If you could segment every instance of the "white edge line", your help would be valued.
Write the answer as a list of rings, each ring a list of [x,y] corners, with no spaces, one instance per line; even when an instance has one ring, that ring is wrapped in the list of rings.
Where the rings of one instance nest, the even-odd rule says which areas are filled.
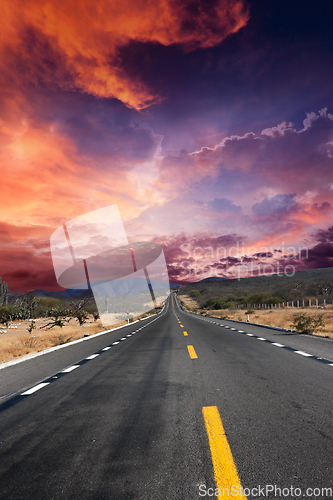
[[[29,395],[48,385],[49,385],[49,382],[44,382],[46,383],[41,383],[26,391],[20,394],[23,395]]]
[[[86,337],[70,342],[41,351],[40,352],[25,356],[21,358],[4,363],[0,364],[0,370],[4,369],[11,366],[24,362],[60,349],[68,347],[81,342],[88,341],[97,337],[129,326],[129,324],[127,324],[108,330],[103,331],[92,335],[88,337]],[[160,317],[160,315],[154,314],[140,321],[143,321],[151,318],[154,316]],[[134,320],[130,325],[131,325],[141,320]],[[152,321],[154,321],[159,318],[154,318],[156,319]],[[164,310],[162,308],[161,312]]]
[[[72,365],[72,366],[65,369],[60,373],[68,373],[79,367],[81,365]]]
[[[294,351],[295,353],[308,357],[316,357],[312,355],[304,352],[302,351]],[[272,342],[271,344],[281,348],[285,347],[286,346],[278,343],[274,343]],[[203,321],[207,321],[213,323],[213,322],[206,319],[200,317]],[[250,336],[254,336],[254,334],[246,333],[246,335]],[[226,328],[230,328],[231,330],[231,327],[225,326],[221,324],[218,325],[223,326]],[[245,333],[244,331],[238,330],[236,330],[240,333]],[[256,338],[259,340],[265,340],[267,339],[261,338]],[[333,368],[333,363],[329,363],[328,366],[332,366]],[[186,311],[187,313],[189,312],[187,311]],[[260,325],[263,326],[265,325]]]

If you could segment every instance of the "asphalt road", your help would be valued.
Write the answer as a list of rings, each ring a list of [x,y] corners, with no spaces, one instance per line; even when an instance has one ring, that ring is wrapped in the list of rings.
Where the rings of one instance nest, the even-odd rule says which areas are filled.
[[[182,311],[174,298],[170,298],[164,311],[157,317],[33,359],[0,371],[0,498],[8,500],[84,499],[105,500],[154,499],[179,500],[212,498],[215,486],[212,452],[203,417],[203,407],[216,407],[221,418],[241,485],[246,488],[248,498],[298,498],[331,498],[329,490],[322,494],[321,488],[333,488],[333,440],[332,397],[333,363],[329,363],[331,344],[319,338],[315,353],[299,352],[297,345],[289,346],[286,337],[283,344],[275,341],[270,329],[260,329],[260,336],[250,330],[250,326],[195,316]],[[266,485],[275,485],[277,489],[267,495]],[[321,352],[327,353],[324,360],[317,360]],[[197,357],[192,359],[188,345]]]

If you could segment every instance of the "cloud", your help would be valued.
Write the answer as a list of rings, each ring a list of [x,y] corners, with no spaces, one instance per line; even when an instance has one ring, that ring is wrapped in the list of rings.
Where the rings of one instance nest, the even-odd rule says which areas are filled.
[[[161,245],[165,255],[168,266],[169,278],[171,282],[185,283],[190,281],[194,281],[205,278],[205,273],[209,271],[208,265],[212,268],[216,269],[220,273],[225,269],[236,264],[240,260],[231,254],[236,252],[240,241],[247,239],[237,234],[227,234],[218,236],[207,232],[199,232],[187,233],[183,233],[166,236],[155,237],[152,241]]]
[[[121,125],[103,112],[94,117],[88,112],[81,114],[82,128],[75,119],[79,116],[72,111],[71,120],[64,115],[60,118],[53,120],[44,109],[44,116],[34,114],[32,109],[25,103],[21,109],[12,99],[5,102],[0,122],[0,160],[2,171],[2,193],[0,204],[3,222],[15,222],[20,226],[31,227],[37,225],[48,225],[54,229],[63,222],[94,209],[117,203],[125,219],[134,211],[138,214],[155,201],[156,189],[152,189],[151,183],[156,177],[156,157],[159,153],[162,136],[155,134],[147,124],[123,119]]]
[[[8,285],[11,292],[18,291],[24,292],[39,288],[47,290],[61,290],[57,283],[53,267],[49,245],[49,240],[40,238],[25,238],[20,241],[8,241],[2,242],[0,249],[1,273],[1,277]],[[13,227],[14,233],[17,228]]]
[[[318,230],[315,236],[318,240],[319,242],[323,244],[328,243],[333,243],[333,225],[326,230]]]
[[[278,194],[270,198],[266,197],[265,199],[260,202],[253,205],[252,209],[255,214],[260,217],[279,217],[282,215],[289,214],[297,210],[298,206],[295,200],[296,194]]]
[[[206,48],[216,46],[228,36],[246,25],[250,15],[241,0],[218,0],[212,3],[200,0],[177,2],[170,0],[157,0],[153,2],[138,2],[134,0],[94,2],[90,0],[57,3],[44,0],[33,0],[28,3],[23,3],[19,0],[6,1],[3,11],[1,44],[2,48],[2,56],[6,63],[6,70],[11,69],[12,77],[20,75],[25,80],[24,84],[35,83],[40,79],[45,83],[67,89],[76,89],[100,97],[115,97],[127,105],[138,110],[161,101],[161,96],[149,88],[140,78],[132,79],[126,74],[119,56],[119,50],[133,41],[155,43],[165,45],[178,44],[187,51],[199,48]]]
[[[327,181],[333,169],[333,158],[331,154],[331,143],[333,139],[333,117],[325,108],[317,113],[308,114],[303,129],[297,130],[290,125],[283,124],[264,130],[259,135],[249,132],[242,136],[234,135],[225,138],[213,148],[204,147],[197,151],[191,153],[195,166],[203,165],[216,176],[219,172],[226,177],[232,172],[237,173],[238,177],[238,182],[245,186],[247,179],[258,179],[260,188],[266,180],[268,186],[274,185],[276,189],[293,190],[297,181],[297,195],[305,193],[309,188],[328,191]]]
[[[210,207],[215,211],[219,212],[228,213],[234,213],[234,212],[238,213],[242,210],[240,206],[235,205],[234,202],[226,198],[215,198],[215,199],[209,202],[208,205]]]

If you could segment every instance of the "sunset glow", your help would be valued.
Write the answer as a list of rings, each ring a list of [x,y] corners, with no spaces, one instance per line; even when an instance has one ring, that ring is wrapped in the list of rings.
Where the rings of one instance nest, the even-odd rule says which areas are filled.
[[[249,262],[258,265],[253,274],[259,274],[264,265],[270,265],[272,273],[291,264],[298,270],[333,266],[333,74],[330,17],[324,4],[314,12],[300,11],[296,4],[286,13],[283,6],[249,0],[181,1],[90,1],[5,0],[1,5],[2,28],[0,36],[0,162],[1,168],[0,275],[12,291],[59,290],[51,260],[50,237],[56,229],[72,219],[104,207],[117,204],[129,241],[153,242],[162,246],[168,267],[170,281],[180,283],[209,276],[238,276]]]

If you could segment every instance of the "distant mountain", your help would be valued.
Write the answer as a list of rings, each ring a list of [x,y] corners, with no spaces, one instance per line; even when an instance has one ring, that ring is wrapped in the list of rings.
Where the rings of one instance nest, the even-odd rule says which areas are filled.
[[[92,293],[87,290],[79,289],[68,289],[61,291],[46,291],[41,289],[37,289],[30,292],[32,293],[37,297],[53,297],[66,300],[72,300],[76,298],[80,298],[83,293],[86,295],[88,293]]]
[[[66,300],[66,301],[75,299],[80,298],[82,294],[86,295],[90,293],[89,290],[81,288],[76,287],[74,288],[69,288],[65,290],[61,291],[46,291],[42,289],[36,289],[31,292],[37,297],[53,297]],[[178,289],[181,285],[169,282],[170,289]]]
[[[329,291],[333,288],[333,268],[320,268],[301,271],[298,271],[291,275],[283,274],[285,273],[231,279],[215,278],[209,278],[196,282],[189,283],[181,287],[180,293],[188,294],[194,290],[201,291],[202,301],[206,300],[211,296],[218,296],[226,300],[237,300],[238,297],[243,297],[258,293],[263,293],[270,297],[278,297],[285,301],[313,298],[323,299],[325,297],[331,301],[333,298],[333,292]]]
[[[213,281],[221,281],[228,280],[228,278],[218,277],[209,277],[199,281],[199,283]]]

